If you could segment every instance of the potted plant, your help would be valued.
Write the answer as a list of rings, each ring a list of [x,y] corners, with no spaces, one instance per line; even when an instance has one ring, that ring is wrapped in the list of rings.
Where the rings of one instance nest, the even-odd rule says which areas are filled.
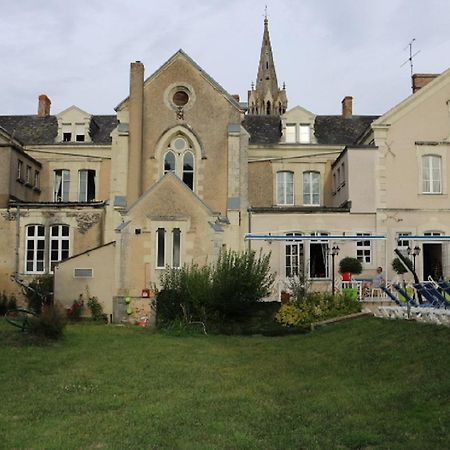
[[[400,259],[400,258],[397,257],[393,259],[392,264],[392,268],[399,277],[403,287],[405,290],[409,295],[413,295],[413,291],[414,292],[412,288],[408,288],[406,287],[406,283],[404,278],[404,274],[408,272],[408,271]],[[406,263],[411,270],[413,268],[413,264],[410,258],[406,257],[405,256]],[[403,295],[399,294],[402,299]]]
[[[339,272],[341,273],[343,281],[350,281],[352,276],[352,275],[356,275],[362,273],[362,266],[361,262],[357,259],[352,257],[345,257],[340,261],[339,266]]]

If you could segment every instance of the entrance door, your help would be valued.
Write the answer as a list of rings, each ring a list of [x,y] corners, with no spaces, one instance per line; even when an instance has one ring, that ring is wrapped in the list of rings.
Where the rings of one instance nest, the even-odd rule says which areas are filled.
[[[423,270],[424,280],[427,280],[429,275],[436,280],[440,279],[442,276],[442,244],[438,243],[423,243]]]

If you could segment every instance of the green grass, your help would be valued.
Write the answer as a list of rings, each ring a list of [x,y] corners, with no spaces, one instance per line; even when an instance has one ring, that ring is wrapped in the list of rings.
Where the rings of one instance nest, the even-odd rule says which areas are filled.
[[[22,338],[12,327],[0,323],[0,448],[9,449],[343,449],[448,449],[450,445],[450,329],[409,322],[364,318],[323,328],[311,334],[285,337],[174,336],[152,333],[145,329],[94,325],[69,325],[64,341],[43,346],[19,344]]]

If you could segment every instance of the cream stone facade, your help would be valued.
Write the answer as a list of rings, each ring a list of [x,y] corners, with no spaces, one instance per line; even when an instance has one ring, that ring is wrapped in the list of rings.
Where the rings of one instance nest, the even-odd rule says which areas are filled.
[[[332,276],[329,247],[339,243],[340,256],[355,256],[363,262],[363,278],[372,278],[378,265],[386,268],[388,278],[394,277],[390,268],[394,248],[421,247],[416,266],[421,277],[450,275],[450,253],[446,238],[450,233],[449,175],[450,171],[450,70],[438,76],[422,76],[419,90],[382,116],[354,116],[351,96],[343,99],[341,116],[317,115],[301,105],[288,109],[288,90],[278,85],[266,18],[256,82],[245,104],[227,92],[181,49],[146,79],[143,62],[130,63],[130,95],[116,107],[116,115],[95,116],[74,105],[56,115],[50,115],[50,98],[40,95],[37,115],[0,117],[0,291],[12,292],[20,289],[15,280],[30,280],[40,274],[55,273],[55,298],[68,306],[81,295],[98,297],[110,319],[121,320],[127,299],[131,299],[132,317],[152,314],[147,294],[166,266],[177,267],[191,263],[214,263],[222,249],[271,251],[271,268],[277,275],[274,297],[289,278],[303,271],[316,289],[330,289]],[[248,241],[245,234],[264,235],[267,239]],[[370,236],[383,236],[380,242],[371,241]],[[357,236],[347,242],[338,236]]]

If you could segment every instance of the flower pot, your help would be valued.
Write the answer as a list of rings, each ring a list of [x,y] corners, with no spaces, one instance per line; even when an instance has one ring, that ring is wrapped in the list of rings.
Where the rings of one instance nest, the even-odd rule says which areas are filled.
[[[349,272],[346,272],[342,273],[342,281],[351,281],[351,273]]]

